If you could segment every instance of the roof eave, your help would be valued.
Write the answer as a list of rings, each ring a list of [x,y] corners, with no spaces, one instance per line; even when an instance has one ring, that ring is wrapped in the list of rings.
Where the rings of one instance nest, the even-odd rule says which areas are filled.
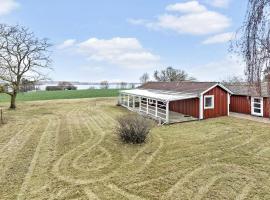
[[[136,96],[135,95],[146,98],[150,98],[156,100],[168,102],[173,101],[175,101],[189,99],[198,98],[198,95],[193,95],[189,94],[186,96],[181,97],[165,98],[153,97],[142,94],[135,94],[131,92],[133,90],[121,90],[120,93],[125,94],[131,95],[134,96],[132,95]],[[137,90],[146,90],[147,92],[147,89],[134,89]],[[158,90],[152,90],[155,91],[160,91]],[[172,93],[171,95],[173,95]]]

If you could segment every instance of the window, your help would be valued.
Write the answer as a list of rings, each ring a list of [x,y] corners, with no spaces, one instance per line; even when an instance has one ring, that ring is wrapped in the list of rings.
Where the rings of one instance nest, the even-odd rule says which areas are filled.
[[[204,109],[213,109],[214,107],[214,95],[208,95],[204,96]]]
[[[257,97],[252,97],[251,100],[251,114],[254,115],[259,116],[263,116],[263,98]]]

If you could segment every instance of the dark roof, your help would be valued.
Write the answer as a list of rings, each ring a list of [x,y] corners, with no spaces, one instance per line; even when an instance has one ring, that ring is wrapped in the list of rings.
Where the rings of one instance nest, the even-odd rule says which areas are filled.
[[[197,82],[186,81],[182,82],[148,82],[139,87],[141,89],[149,89],[158,90],[171,91],[189,93],[193,93],[200,94],[217,84],[219,83],[215,82]]]
[[[233,94],[237,95],[252,96],[258,96],[267,97],[268,91],[268,84],[267,82],[263,82],[261,85],[261,95],[259,92],[256,86],[250,86],[250,85],[246,83],[228,84],[224,84],[224,86],[233,92]]]

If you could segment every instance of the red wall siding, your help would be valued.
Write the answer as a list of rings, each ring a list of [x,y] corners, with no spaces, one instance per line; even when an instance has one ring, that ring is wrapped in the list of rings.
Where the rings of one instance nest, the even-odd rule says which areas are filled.
[[[172,111],[192,116],[196,118],[199,118],[199,98],[192,98],[194,99],[190,99],[174,101],[170,102],[169,107],[170,107],[170,111]]]
[[[270,102],[269,98],[264,98],[263,100],[264,104],[263,102],[264,105],[263,110],[264,108],[263,113],[264,111],[264,117],[269,118],[270,116]]]
[[[251,114],[251,108],[250,97],[246,96],[232,95],[230,99],[230,111],[233,112],[241,113],[246,114]]]
[[[241,113],[246,114],[251,114],[251,97],[245,96],[232,95],[231,97],[230,106],[230,111],[233,112]],[[263,117],[265,117],[269,118],[270,116],[270,102],[269,98],[264,98],[263,101]]]
[[[204,96],[207,95],[214,95],[214,109],[204,109],[204,119],[218,117],[223,116],[227,116],[228,112],[227,93],[228,92],[219,87],[216,87],[204,94]]]

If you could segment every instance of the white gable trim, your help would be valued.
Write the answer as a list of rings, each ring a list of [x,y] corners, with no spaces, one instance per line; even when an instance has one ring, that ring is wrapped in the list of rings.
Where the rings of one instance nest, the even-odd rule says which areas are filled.
[[[214,85],[201,93],[203,95],[214,88],[218,86],[225,90],[226,91],[231,94],[233,94],[233,92],[221,84],[219,83],[218,83]]]

